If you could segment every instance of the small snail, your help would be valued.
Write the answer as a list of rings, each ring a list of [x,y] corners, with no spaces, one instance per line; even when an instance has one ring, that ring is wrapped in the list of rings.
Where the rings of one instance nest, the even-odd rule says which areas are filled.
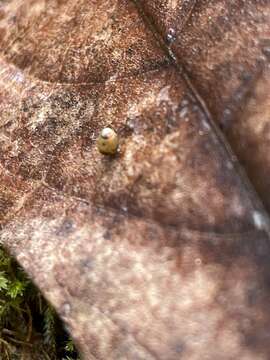
[[[114,155],[117,151],[119,143],[118,135],[117,134],[112,128],[108,127],[102,129],[97,141],[97,147],[100,153],[104,154],[105,155]]]
[[[168,31],[167,38],[166,38],[168,43],[171,44],[176,40],[176,31],[172,28],[171,27]]]

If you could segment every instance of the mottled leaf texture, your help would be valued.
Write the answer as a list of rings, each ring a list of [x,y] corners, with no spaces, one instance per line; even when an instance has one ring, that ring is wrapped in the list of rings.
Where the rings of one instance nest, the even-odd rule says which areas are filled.
[[[238,0],[234,1],[222,0],[215,1],[207,0],[138,0],[163,41],[167,43],[179,64],[184,66],[197,92],[205,102],[210,110],[212,116],[227,136],[235,152],[245,167],[250,178],[253,182],[266,207],[270,212],[270,194],[269,190],[270,180],[270,128],[269,124],[270,112],[270,0]]]
[[[235,152],[246,166],[247,171],[266,204],[270,201],[267,191],[269,180],[269,52],[270,2],[264,1],[144,0],[5,0],[0,2],[0,189],[1,241],[16,257],[65,321],[84,359],[116,360],[231,359],[266,360],[270,358],[269,338],[270,334],[270,252],[268,215],[215,123],[222,125]],[[120,134],[120,152],[114,157],[106,157],[97,151],[95,141],[101,129],[108,124]]]

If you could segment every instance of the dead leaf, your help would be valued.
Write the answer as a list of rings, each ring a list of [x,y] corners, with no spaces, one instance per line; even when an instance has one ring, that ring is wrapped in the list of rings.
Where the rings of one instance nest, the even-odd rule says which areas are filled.
[[[213,1],[176,0],[158,1],[146,0],[138,1],[145,11],[149,22],[154,23],[155,29],[160,35],[162,40],[166,42],[179,64],[184,67],[197,92],[210,109],[210,115],[223,131],[268,210],[270,210],[269,181],[270,166],[269,147],[270,130],[269,126],[270,108],[269,62],[270,58],[270,9],[268,0],[248,1],[239,0],[231,2],[225,0]],[[173,30],[174,38],[168,43],[168,37]]]
[[[224,83],[197,58],[187,57],[193,49],[207,50],[208,38],[209,13],[215,15],[211,23],[213,27],[220,19],[214,11],[212,2],[146,1],[144,9],[131,1],[102,0],[96,1],[10,0],[1,4],[0,120],[1,208],[1,242],[10,249],[55,307],[68,326],[85,359],[199,359],[269,359],[268,337],[270,321],[268,313],[269,295],[269,219],[233,154],[211,119],[219,117],[239,84],[235,67],[231,67],[233,76],[230,83]],[[97,151],[95,141],[101,129],[109,124],[114,127],[120,138],[120,153],[113,158],[104,157]],[[227,24],[238,35],[237,26],[242,25],[231,6],[220,0],[217,10],[230,8]],[[269,13],[269,3],[260,1],[255,9],[250,1],[240,19],[248,19],[248,11]],[[258,35],[258,28],[270,29],[265,19],[244,30]],[[204,31],[196,32],[189,19],[196,19],[205,25]],[[200,67],[201,84],[195,73],[189,78],[189,66]],[[180,44],[177,32],[171,31],[177,26],[186,34]],[[224,66],[224,55],[219,54],[220,75]],[[235,41],[241,48],[245,43],[240,35]],[[214,101],[209,113],[203,102]],[[223,47],[230,55],[232,50],[227,43]],[[253,73],[253,57],[247,67]],[[213,77],[206,83],[207,73]],[[207,92],[199,94],[206,85]],[[245,57],[236,53],[236,59]],[[222,95],[222,102],[215,102]]]

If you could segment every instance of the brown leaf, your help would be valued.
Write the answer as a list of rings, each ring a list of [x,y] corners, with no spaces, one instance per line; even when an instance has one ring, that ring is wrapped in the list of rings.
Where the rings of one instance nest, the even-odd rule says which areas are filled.
[[[2,225],[1,240],[14,254],[66,322],[85,359],[262,359],[269,359],[268,337],[270,321],[268,313],[269,293],[269,220],[247,179],[242,173],[235,158],[212,122],[202,100],[178,60],[175,64],[173,41],[165,46],[148,15],[130,1],[103,0],[95,1],[24,1],[12,0],[1,4],[0,110],[1,216]],[[146,9],[156,19],[161,33],[172,20],[192,38],[195,30],[186,23],[192,13],[206,22],[206,8],[193,1],[181,2],[145,1]],[[95,141],[101,129],[109,124],[119,133],[121,151],[114,157],[105,157],[97,151]],[[218,90],[208,92],[213,98],[219,94],[229,97],[230,89],[214,78],[213,82]],[[208,73],[203,69],[201,76],[203,87]],[[235,25],[235,18],[229,13],[228,24]],[[197,45],[186,41],[183,50]],[[177,41],[174,49],[182,49]],[[170,3],[171,10],[163,15]],[[219,112],[211,108],[214,117]],[[220,102],[215,109],[223,109]]]
[[[270,115],[269,85],[270,35],[270,5],[268,0],[261,0],[251,1],[239,0],[231,2],[224,0],[215,1],[203,0],[194,1],[178,0],[174,1],[164,0],[155,1],[149,0],[139,1],[150,18],[162,38],[168,45],[179,63],[184,66],[197,91],[202,97],[209,108],[214,119],[226,135],[232,147],[245,168],[256,189],[260,195],[268,210],[270,210],[269,179],[270,168],[269,147],[270,128],[268,124]],[[174,38],[168,44],[168,38],[173,30]],[[183,14],[187,15],[183,21]]]

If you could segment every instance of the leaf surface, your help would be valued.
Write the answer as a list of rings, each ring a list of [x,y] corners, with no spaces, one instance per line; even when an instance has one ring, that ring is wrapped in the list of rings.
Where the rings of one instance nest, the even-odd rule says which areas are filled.
[[[85,359],[180,359],[234,358],[241,359],[268,359],[269,305],[269,220],[256,194],[243,174],[235,157],[212,121],[190,79],[159,36],[173,18],[183,32],[187,27],[187,20],[199,11],[193,1],[182,4],[171,1],[171,9],[164,18],[155,10],[166,9],[166,2],[146,2],[148,14],[131,1],[102,0],[96,1],[18,1],[12,0],[1,3],[0,111],[1,215],[1,242],[10,249],[66,322]],[[95,140],[102,128],[110,124],[120,136],[120,152],[113,158],[104,157],[97,151]],[[158,17],[160,32],[155,31],[150,15]]]
[[[268,0],[248,1],[239,0],[231,2],[224,0],[215,1],[203,0],[192,1],[178,0],[174,1],[166,0],[153,1],[147,0],[138,2],[146,17],[162,40],[166,43],[179,65],[184,67],[197,93],[209,110],[209,115],[223,131],[268,210],[270,210],[269,183],[268,179],[270,171],[269,146],[270,86],[269,74],[270,46],[270,5]]]

